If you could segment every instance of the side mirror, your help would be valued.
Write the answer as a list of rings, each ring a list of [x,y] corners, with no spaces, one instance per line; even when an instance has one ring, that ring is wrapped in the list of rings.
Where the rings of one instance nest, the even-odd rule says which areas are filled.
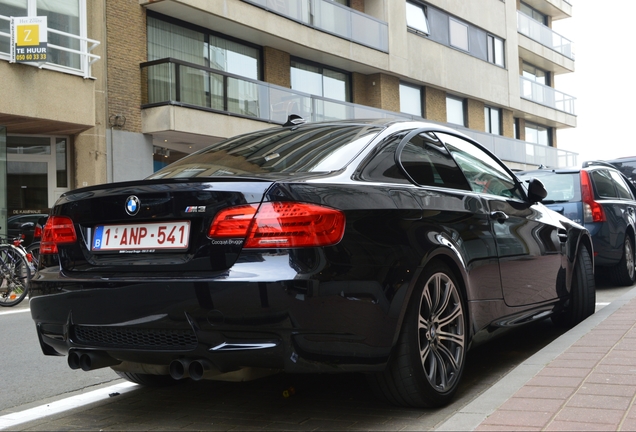
[[[547,196],[547,190],[543,184],[540,180],[535,178],[531,178],[528,184],[528,197],[532,204],[540,202]]]
[[[25,230],[29,230],[34,228],[35,224],[34,222],[27,222],[20,225],[20,229],[24,231]]]

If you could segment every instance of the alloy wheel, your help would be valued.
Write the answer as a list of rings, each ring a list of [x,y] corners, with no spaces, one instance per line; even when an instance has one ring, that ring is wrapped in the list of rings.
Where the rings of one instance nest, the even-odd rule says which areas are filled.
[[[625,242],[625,248],[624,252],[625,256],[625,261],[627,269],[628,274],[631,280],[635,279],[634,278],[635,267],[634,254],[632,248],[631,241],[627,240]]]
[[[442,392],[452,388],[461,374],[463,366],[466,337],[465,333],[464,312],[459,291],[451,279],[447,274],[440,272],[432,275],[427,282],[423,290],[420,305],[418,329],[420,356],[425,375],[429,382],[437,391]]]

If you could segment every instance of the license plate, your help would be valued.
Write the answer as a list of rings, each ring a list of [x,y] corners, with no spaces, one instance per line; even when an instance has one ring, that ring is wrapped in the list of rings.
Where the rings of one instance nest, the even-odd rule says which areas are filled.
[[[156,250],[182,250],[188,248],[190,222],[186,221],[171,222],[116,225],[100,225],[95,227],[91,251],[133,251],[152,252]]]

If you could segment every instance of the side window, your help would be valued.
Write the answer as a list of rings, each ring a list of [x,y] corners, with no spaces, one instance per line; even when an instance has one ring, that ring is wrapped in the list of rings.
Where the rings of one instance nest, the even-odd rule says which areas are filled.
[[[434,135],[423,133],[413,137],[404,147],[399,156],[402,166],[409,176],[416,184],[424,186],[434,186],[465,190],[471,189],[462,173],[442,143]]]
[[[439,138],[445,142],[452,156],[459,166],[469,183],[471,188],[475,192],[496,195],[508,198],[513,198],[523,200],[524,196],[520,189],[519,185],[512,176],[498,161],[476,146],[460,138],[442,133],[438,133]]]
[[[610,171],[610,174],[615,183],[616,189],[620,198],[623,199],[633,200],[634,198],[630,192],[629,187],[623,178],[620,174],[614,171]]]
[[[599,197],[604,198],[619,198],[615,188],[610,176],[609,172],[606,170],[595,170],[590,172],[594,186]]]
[[[410,184],[410,183],[399,167],[395,163],[395,153],[399,144],[404,137],[403,133],[389,138],[388,137],[387,141],[378,153],[365,166],[361,174],[362,179],[367,181]]]

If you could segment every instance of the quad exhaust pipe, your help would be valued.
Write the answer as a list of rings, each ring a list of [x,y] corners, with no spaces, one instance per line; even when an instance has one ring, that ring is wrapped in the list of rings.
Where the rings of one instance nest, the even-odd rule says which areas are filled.
[[[70,350],[69,352],[67,361],[70,368],[75,370],[80,369],[87,371],[93,370],[110,366],[114,366],[122,362],[110,356],[105,352],[101,351],[92,351]]]

